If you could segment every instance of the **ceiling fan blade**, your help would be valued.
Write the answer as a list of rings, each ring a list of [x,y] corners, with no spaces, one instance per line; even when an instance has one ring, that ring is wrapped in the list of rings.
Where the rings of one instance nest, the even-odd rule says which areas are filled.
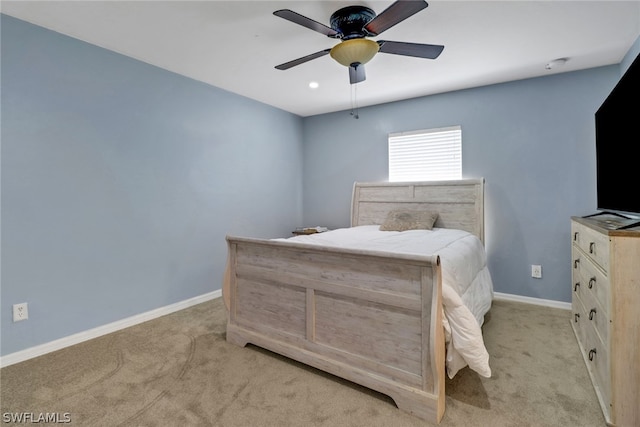
[[[276,66],[275,68],[279,70],[286,70],[293,67],[312,60],[326,55],[332,50],[330,49],[326,49],[291,61]]]
[[[444,46],[440,45],[423,44],[403,42],[387,41],[377,41],[380,47],[379,52],[400,55],[417,57],[431,59],[436,59],[444,49]]]
[[[365,69],[363,64],[356,64],[358,65],[353,65],[349,67],[349,72],[350,84],[355,84],[364,81],[366,78]]]
[[[395,2],[365,25],[364,29],[374,36],[378,35],[400,22],[408,18],[428,6],[427,2],[423,0],[399,0]]]
[[[305,27],[325,35],[332,38],[339,38],[339,33],[327,26],[304,16],[297,13],[288,9],[281,9],[273,12],[273,14],[287,20]]]

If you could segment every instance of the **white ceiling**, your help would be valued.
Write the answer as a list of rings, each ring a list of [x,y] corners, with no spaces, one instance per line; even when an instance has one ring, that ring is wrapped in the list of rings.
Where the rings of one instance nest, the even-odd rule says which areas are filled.
[[[640,34],[640,1],[484,1],[432,0],[428,7],[373,39],[445,45],[445,49],[438,59],[432,60],[380,53],[366,65],[367,80],[351,88],[347,69],[327,55],[285,71],[276,70],[273,66],[334,46],[338,41],[273,15],[274,10],[287,8],[328,26],[331,12],[348,5],[365,5],[380,13],[394,1],[149,1],[4,1],[0,3],[2,13],[33,23],[302,116],[351,109],[354,97],[360,107],[460,89],[619,63]],[[561,56],[570,58],[564,66],[549,70],[544,65]],[[320,88],[313,90],[308,87],[309,81],[317,81]]]

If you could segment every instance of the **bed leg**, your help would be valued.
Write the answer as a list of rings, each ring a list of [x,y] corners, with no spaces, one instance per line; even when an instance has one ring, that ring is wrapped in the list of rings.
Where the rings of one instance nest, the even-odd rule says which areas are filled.
[[[227,328],[226,337],[226,341],[241,347],[244,347],[250,342],[240,334],[233,330],[235,329],[229,325]]]
[[[428,397],[416,395],[412,397],[398,394],[388,394],[394,401],[398,409],[411,414],[432,423],[439,424],[444,414],[444,409],[441,404],[440,406],[434,397]]]

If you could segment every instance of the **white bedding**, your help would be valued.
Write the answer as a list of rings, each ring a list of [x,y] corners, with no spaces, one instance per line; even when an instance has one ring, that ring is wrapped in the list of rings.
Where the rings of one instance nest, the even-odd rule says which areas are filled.
[[[463,230],[435,228],[431,230],[387,231],[380,231],[378,224],[339,229],[315,234],[290,237],[287,241],[336,247],[422,255],[439,255],[441,260],[444,325],[447,349],[446,360],[447,375],[451,378],[461,369],[467,365],[483,377],[490,377],[489,356],[484,344],[481,329],[485,314],[489,311],[493,297],[493,284],[487,267],[485,250],[482,242],[475,236]]]

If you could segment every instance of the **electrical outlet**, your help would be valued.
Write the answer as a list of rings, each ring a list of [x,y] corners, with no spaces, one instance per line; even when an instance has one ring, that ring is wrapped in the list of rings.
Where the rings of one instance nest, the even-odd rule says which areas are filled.
[[[531,265],[531,277],[536,278],[542,278],[542,266],[540,265]]]
[[[25,303],[15,304],[13,306],[13,321],[16,322],[29,319],[28,318],[28,305],[25,301]]]

